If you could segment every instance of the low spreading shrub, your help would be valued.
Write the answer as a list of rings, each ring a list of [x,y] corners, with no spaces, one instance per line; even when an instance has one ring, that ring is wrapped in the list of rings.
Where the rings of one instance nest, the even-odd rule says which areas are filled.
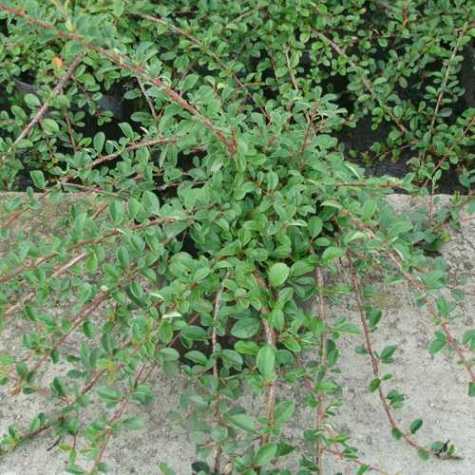
[[[391,413],[403,405],[404,395],[396,390],[386,369],[398,347],[373,348],[372,337],[385,311],[372,302],[370,280],[408,281],[437,328],[429,350],[434,354],[446,348],[456,354],[469,379],[469,395],[475,395],[475,379],[472,366],[473,331],[457,338],[450,329],[454,300],[441,290],[447,282],[446,265],[437,255],[448,225],[472,196],[454,198],[452,207],[421,220],[395,214],[384,198],[393,189],[416,193],[418,180],[436,184],[441,170],[454,166],[467,169],[460,176],[465,187],[471,186],[473,112],[460,84],[463,56],[474,33],[468,2],[320,2],[110,1],[41,2],[24,0],[0,2],[2,33],[0,82],[5,88],[0,115],[0,178],[5,189],[27,188],[27,196],[6,199],[0,233],[11,244],[0,260],[1,325],[6,333],[14,322],[21,326],[22,351],[0,353],[0,381],[9,395],[30,394],[54,400],[55,411],[41,411],[27,427],[12,426],[0,441],[0,455],[5,456],[20,444],[49,430],[56,433],[72,474],[106,472],[105,452],[115,432],[140,427],[140,418],[129,414],[131,406],[149,404],[154,398],[153,378],[157,371],[187,378],[188,389],[181,398],[182,407],[192,412],[191,429],[197,444],[197,471],[220,473],[291,473],[270,468],[275,461],[299,460],[301,474],[320,472],[325,451],[360,463],[359,474],[368,470],[345,433],[329,433],[324,427],[341,400],[342,382],[338,380],[339,337],[360,332],[366,344],[358,351],[367,357],[374,375],[368,386],[381,399],[394,437],[404,440],[426,458],[432,453],[454,458],[453,446],[422,447],[414,435],[423,422],[418,416],[409,428],[399,427]],[[371,152],[399,156],[400,150],[410,150],[414,172],[403,179],[365,177],[362,168],[348,160],[348,147],[338,139],[367,117],[386,134],[371,145]],[[297,408],[294,400],[278,391],[280,382],[308,391],[303,403],[316,415],[298,438],[289,438],[285,429]],[[52,236],[28,235],[28,220],[53,203],[64,211],[48,218]],[[348,295],[354,296],[360,316],[359,324],[334,317],[329,304]],[[248,393],[262,399],[261,414],[247,412],[241,400]],[[89,199],[75,193],[67,201],[66,191],[86,191]]]

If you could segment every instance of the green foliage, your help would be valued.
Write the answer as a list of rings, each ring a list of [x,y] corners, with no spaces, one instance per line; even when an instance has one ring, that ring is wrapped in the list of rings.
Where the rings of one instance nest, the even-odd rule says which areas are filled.
[[[154,402],[153,376],[157,370],[170,377],[184,377],[187,383],[179,404],[197,446],[197,459],[209,461],[218,453],[236,473],[265,473],[277,459],[282,465],[297,456],[304,475],[317,471],[324,449],[340,451],[344,459],[358,460],[346,434],[326,431],[326,420],[341,403],[342,383],[338,377],[341,335],[363,335],[366,344],[357,351],[370,359],[374,373],[367,387],[391,409],[401,408],[406,396],[390,386],[391,375],[381,371],[398,357],[397,346],[391,343],[376,352],[371,347],[371,334],[384,324],[383,312],[373,300],[365,277],[377,275],[389,282],[406,279],[418,293],[419,302],[429,308],[437,328],[429,353],[474,347],[473,329],[466,332],[460,342],[446,330],[454,304],[440,293],[448,281],[444,263],[427,255],[440,249],[446,216],[436,216],[430,226],[416,215],[397,216],[384,199],[394,188],[412,191],[414,179],[366,178],[361,168],[350,161],[340,138],[359,122],[369,118],[374,128],[388,127],[387,136],[373,143],[367,154],[399,156],[399,150],[409,149],[418,180],[437,181],[437,171],[451,166],[470,167],[473,114],[469,108],[452,119],[463,93],[459,80],[463,52],[474,32],[467,19],[474,8],[462,1],[451,1],[450,15],[442,15],[450,2],[388,2],[284,0],[251,2],[115,0],[111,1],[44,2],[26,0],[1,2],[0,84],[9,92],[0,110],[0,178],[4,189],[17,189],[21,180],[30,180],[25,199],[13,197],[4,204],[1,236],[13,243],[0,259],[0,329],[21,321],[23,354],[0,354],[0,383],[16,394],[47,395],[55,402],[56,412],[36,415],[28,428],[11,427],[0,441],[0,455],[48,429],[56,431],[72,473],[98,473],[107,470],[102,455],[115,432],[141,428],[142,419],[130,415],[129,408]],[[297,407],[276,389],[281,383],[308,391],[301,404],[317,414],[296,438],[287,437],[285,430]],[[48,238],[17,230],[16,223],[46,210],[45,202],[62,210],[46,221],[53,231]],[[327,301],[353,293],[359,304],[362,325],[328,314]],[[253,414],[241,403],[249,393],[263,401],[264,411]],[[395,438],[408,440],[423,424],[416,418],[406,434],[391,426]],[[45,387],[38,377],[47,366],[53,374]],[[196,462],[200,472],[211,473],[208,462]],[[321,304],[316,314],[305,304],[317,300]],[[340,270],[351,269],[349,279],[339,280]],[[64,199],[73,190],[89,192],[89,200],[75,193]],[[412,442],[424,458],[430,451]],[[336,90],[337,81],[345,82],[344,92]],[[174,473],[165,465],[160,466],[161,473]]]

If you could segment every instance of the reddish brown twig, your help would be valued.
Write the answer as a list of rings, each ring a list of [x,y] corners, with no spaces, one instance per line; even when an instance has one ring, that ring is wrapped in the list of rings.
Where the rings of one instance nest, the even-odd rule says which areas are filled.
[[[265,398],[265,417],[270,427],[272,427],[274,422],[274,418],[276,394],[276,384],[275,380],[273,380],[267,384],[267,388]],[[275,346],[276,336],[274,331],[265,317],[270,313],[268,307],[264,305],[262,309],[264,316],[262,320],[264,327],[265,340],[268,345]],[[266,283],[259,273],[255,273],[256,279],[260,287],[266,291],[268,290]],[[261,438],[261,446],[269,442],[269,433],[265,433]]]
[[[326,343],[327,334],[326,329],[327,322],[326,311],[323,292],[324,286],[324,280],[321,268],[317,267],[315,278],[318,289],[319,301],[319,316],[325,325],[325,329],[322,333],[320,339],[320,365],[325,372],[327,364]],[[322,427],[325,416],[325,405],[324,407],[325,398],[324,393],[320,392],[318,395],[318,404],[316,409],[315,422],[316,429],[321,432]],[[317,437],[316,446],[316,462],[319,468],[319,474],[323,475],[323,453],[324,447],[320,440]]]
[[[363,303],[362,291],[359,279],[356,274],[351,257],[348,256],[350,267],[352,285],[354,290],[356,300],[362,329],[365,341],[365,345],[371,364],[373,376],[376,379],[380,379],[380,372],[378,359],[375,354],[372,345],[367,319],[365,307]],[[389,423],[394,432],[400,434],[408,444],[419,451],[427,451],[422,447],[410,436],[401,430],[400,429],[392,413],[384,394],[380,384],[377,391],[383,408]]]
[[[435,108],[430,125],[428,133],[429,138],[428,141],[432,139],[433,134],[439,110],[443,100],[446,90],[447,83],[450,77],[451,66],[455,58],[460,47],[460,43],[469,25],[469,22],[466,22],[462,28],[458,36],[452,52],[451,56],[447,62],[446,70],[442,82],[440,86]],[[427,146],[423,152],[421,159],[422,162],[424,162],[427,152]]]
[[[121,419],[127,408],[130,401],[130,397],[133,392],[134,388],[141,382],[142,375],[145,370],[146,366],[144,363],[140,369],[131,387],[132,388],[124,398],[118,407],[108,421],[107,428],[105,432],[104,440],[100,449],[94,461],[91,469],[88,473],[91,475],[96,473],[96,469],[101,462],[105,452],[109,444],[114,431],[113,425]]]

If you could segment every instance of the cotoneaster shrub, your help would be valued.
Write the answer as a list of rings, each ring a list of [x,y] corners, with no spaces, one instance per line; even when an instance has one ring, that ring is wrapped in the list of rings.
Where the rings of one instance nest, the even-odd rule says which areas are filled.
[[[474,70],[473,25],[474,8],[471,2],[457,1],[366,2],[362,0],[316,2],[308,0],[273,2],[266,1],[250,2],[128,2],[121,0],[114,2],[76,2],[69,7],[46,3],[30,3],[39,18],[46,18],[92,37],[111,48],[121,48],[138,62],[147,61],[155,74],[160,75],[181,91],[196,90],[201,86],[217,90],[229,102],[239,101],[240,110],[263,112],[262,108],[285,107],[290,104],[308,115],[321,94],[330,95],[341,120],[320,120],[322,131],[330,131],[342,138],[348,156],[370,163],[400,159],[409,163],[421,183],[437,182],[444,170],[455,169],[466,187],[471,187],[473,153],[474,107],[472,78]],[[119,105],[100,99],[102,93],[112,93],[116,101],[123,101],[126,118],[138,129],[154,123],[139,84],[129,73],[111,66],[101,58],[89,55],[74,74],[73,89],[69,95],[59,95],[50,108],[59,109],[58,120],[62,130],[71,129],[77,143],[106,122],[108,135],[117,139],[122,133],[110,123]],[[38,41],[13,20],[4,22],[5,40],[2,49],[2,70],[0,77],[8,92],[21,91],[19,80],[39,87],[54,84],[60,74],[64,54],[62,42]],[[29,96],[30,106],[18,94],[16,100],[8,96],[8,103],[19,106],[4,112],[7,151],[10,131],[16,137],[30,107],[35,107],[36,101]],[[9,161],[9,168],[31,170],[51,144],[36,141],[33,134],[18,144],[21,150],[29,149],[28,162],[24,164],[19,153]],[[62,141],[53,145],[59,157],[41,165],[49,171],[61,158],[63,146],[70,152],[70,139],[64,135]],[[69,127],[61,109],[68,111]],[[11,178],[4,178],[5,185],[12,186]],[[28,8],[28,1],[19,4]],[[30,143],[36,143],[32,153]]]
[[[148,405],[154,398],[154,372],[185,376],[190,383],[181,404],[192,412],[192,432],[197,444],[197,473],[290,473],[287,461],[298,460],[301,474],[320,472],[325,452],[359,462],[359,474],[369,471],[346,434],[328,433],[325,423],[339,403],[342,387],[337,377],[340,335],[362,332],[366,345],[359,350],[373,367],[373,379],[368,383],[385,408],[393,435],[415,448],[424,459],[432,453],[454,458],[454,448],[435,441],[431,448],[420,445],[414,435],[423,423],[418,414],[409,428],[397,426],[389,414],[403,406],[404,397],[391,382],[390,364],[397,347],[373,348],[371,334],[381,324],[384,310],[372,304],[369,277],[391,282],[408,280],[436,329],[429,352],[454,351],[468,377],[468,394],[474,396],[473,331],[453,336],[450,326],[455,301],[441,290],[448,280],[444,261],[426,256],[440,247],[449,215],[456,221],[458,209],[472,198],[455,198],[453,207],[426,221],[397,216],[383,199],[393,189],[415,191],[411,174],[404,180],[364,177],[360,167],[348,161],[336,135],[371,111],[375,123],[407,121],[406,130],[395,142],[399,148],[410,141],[429,164],[434,158],[430,148],[419,146],[422,135],[429,133],[429,142],[446,127],[445,116],[435,111],[435,122],[422,110],[394,113],[400,102],[394,95],[405,74],[382,76],[406,60],[387,57],[371,62],[385,48],[411,60],[413,39],[423,24],[415,20],[441,10],[446,2],[434,2],[432,11],[417,2],[402,17],[404,5],[387,6],[383,1],[365,11],[364,2],[259,2],[247,5],[236,2],[57,2],[0,2],[3,33],[1,81],[8,93],[2,100],[0,143],[1,177],[5,190],[18,186],[21,169],[30,170],[31,184],[26,198],[12,197],[4,206],[1,234],[13,243],[0,261],[1,323],[5,333],[15,321],[22,325],[22,352],[0,354],[0,381],[10,396],[23,392],[54,401],[56,411],[39,413],[26,428],[12,426],[0,441],[0,454],[5,457],[21,443],[48,430],[55,431],[72,474],[107,472],[107,448],[116,431],[140,428],[141,420],[128,411],[135,405]],[[50,225],[61,232],[38,239],[16,225],[39,211],[49,199],[59,204],[70,190],[93,192],[97,198],[73,202]],[[304,402],[316,415],[298,438],[288,438],[284,430],[296,409],[295,401],[278,391],[280,382],[309,390]],[[472,34],[465,4],[452,2],[454,33],[447,30],[446,51],[464,47]],[[360,323],[334,318],[328,304],[347,294],[357,301]],[[249,393],[262,400],[262,414],[247,413],[239,401]],[[344,98],[332,86],[335,74],[344,82],[354,110],[344,107]],[[451,132],[469,138],[465,113]],[[369,37],[351,45],[345,44],[358,31]],[[458,72],[460,59],[452,59],[449,76]],[[446,98],[458,96],[456,84]],[[382,10],[394,20],[382,22]],[[363,98],[368,81],[373,92]]]

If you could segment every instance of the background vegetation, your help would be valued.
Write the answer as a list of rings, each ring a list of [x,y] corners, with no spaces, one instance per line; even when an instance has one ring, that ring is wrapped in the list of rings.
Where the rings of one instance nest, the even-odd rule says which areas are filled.
[[[24,441],[47,430],[56,430],[72,474],[106,472],[105,451],[116,430],[140,427],[140,419],[127,414],[131,405],[148,403],[154,398],[153,377],[155,370],[187,376],[190,390],[182,397],[183,408],[193,408],[192,428],[197,444],[198,471],[210,473],[291,473],[271,465],[298,456],[301,474],[321,472],[324,451],[359,462],[359,475],[368,470],[345,434],[328,434],[324,423],[340,402],[342,387],[335,377],[339,362],[338,337],[361,331],[374,378],[367,383],[384,405],[393,435],[409,444],[425,459],[433,453],[453,458],[454,447],[422,447],[414,437],[422,422],[418,416],[408,429],[396,426],[390,412],[403,406],[404,396],[391,386],[390,362],[398,347],[372,348],[371,334],[382,323],[383,310],[372,304],[369,280],[408,281],[436,327],[430,352],[453,351],[468,377],[468,395],[475,395],[473,362],[474,330],[455,336],[450,329],[451,316],[460,292],[441,292],[447,281],[446,265],[437,255],[449,225],[457,225],[459,209],[467,203],[472,211],[474,104],[474,5],[465,1],[266,1],[32,1],[0,1],[0,85],[0,180],[4,190],[27,190],[26,199],[14,195],[4,206],[2,238],[15,240],[0,260],[1,327],[7,332],[12,320],[22,319],[22,354],[0,354],[0,381],[13,396],[21,391],[55,399],[58,409],[54,414],[39,413],[28,427],[11,427],[0,443],[3,456]],[[450,207],[421,220],[396,215],[383,199],[392,190],[426,194],[440,187],[457,190]],[[61,231],[47,239],[37,239],[15,225],[40,209],[48,199],[60,203],[66,191],[92,191],[98,199],[69,202],[66,212],[57,218]],[[281,381],[309,388],[305,403],[316,416],[295,441],[284,430],[295,409],[295,402],[278,394]],[[348,294],[355,300],[361,316],[358,324],[332,316],[328,304]],[[247,414],[239,401],[250,392],[263,400],[261,415]],[[396,170],[397,177],[366,177],[362,166],[378,173]],[[83,416],[93,406],[94,418]]]

